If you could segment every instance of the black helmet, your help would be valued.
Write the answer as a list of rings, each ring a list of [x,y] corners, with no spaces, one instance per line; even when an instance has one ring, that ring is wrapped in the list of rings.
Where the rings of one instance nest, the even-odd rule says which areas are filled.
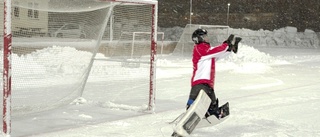
[[[203,29],[198,28],[200,29],[195,30],[192,35],[192,42],[193,40],[195,44],[202,43],[200,42],[205,42],[204,39],[203,35],[207,35],[207,30]]]

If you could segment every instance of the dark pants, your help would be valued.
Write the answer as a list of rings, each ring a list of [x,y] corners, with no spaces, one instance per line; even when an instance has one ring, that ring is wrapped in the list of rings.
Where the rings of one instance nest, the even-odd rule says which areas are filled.
[[[217,100],[214,92],[214,88],[213,90],[208,84],[200,84],[196,85],[192,87],[190,92],[189,97],[187,104],[187,110],[189,107],[194,101],[197,97],[200,91],[200,90],[204,90],[211,99],[212,100],[211,104],[209,108],[217,108],[218,106],[218,104],[216,104],[216,100]]]

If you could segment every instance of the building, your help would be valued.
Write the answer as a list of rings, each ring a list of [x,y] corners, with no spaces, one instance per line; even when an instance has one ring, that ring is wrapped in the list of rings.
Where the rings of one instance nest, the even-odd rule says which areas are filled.
[[[38,8],[47,9],[49,0],[33,1],[35,0],[13,0],[12,3],[12,32],[13,36],[22,37],[40,36],[44,36],[47,35],[48,31],[48,12],[46,11],[39,11]],[[3,22],[4,14],[4,12],[0,12],[0,21]],[[0,7],[3,10],[4,5],[1,2]],[[3,25],[0,26],[1,30],[3,30]]]

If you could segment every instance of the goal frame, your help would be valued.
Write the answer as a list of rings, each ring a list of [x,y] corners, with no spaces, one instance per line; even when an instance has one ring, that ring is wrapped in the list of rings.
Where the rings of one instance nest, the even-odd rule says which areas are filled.
[[[12,5],[11,0],[4,0],[4,13],[3,22],[4,26],[3,33],[3,118],[2,116],[3,126],[2,130],[5,137],[10,137],[11,131],[11,104],[12,100],[11,93],[12,93],[11,86],[11,78],[12,66],[11,68],[12,60],[12,32],[11,28],[12,24],[11,15],[11,7]],[[155,89],[156,73],[156,65],[155,60],[156,62],[157,39],[158,14],[158,1],[152,0],[99,0],[102,2],[118,2],[122,3],[141,4],[150,5],[152,8],[151,36],[150,57],[150,65],[149,98],[148,106],[147,110],[153,112],[154,112],[155,108],[155,95],[156,87]]]
[[[151,37],[150,56],[150,73],[149,80],[150,78],[149,85],[149,99],[148,106],[147,110],[153,112],[154,112],[155,108],[155,98],[156,84],[155,86],[156,80],[156,61],[157,42],[157,38],[158,14],[158,1],[152,0],[101,0],[99,1],[114,2],[118,2],[136,4],[144,4],[149,5],[152,7],[152,11],[151,17],[152,15],[151,24]]]
[[[3,124],[3,132],[4,136],[10,136],[11,132],[11,66],[12,62],[11,57],[12,35],[11,28],[11,0],[4,0],[4,17],[3,24],[4,22],[3,37],[3,118],[2,116]]]

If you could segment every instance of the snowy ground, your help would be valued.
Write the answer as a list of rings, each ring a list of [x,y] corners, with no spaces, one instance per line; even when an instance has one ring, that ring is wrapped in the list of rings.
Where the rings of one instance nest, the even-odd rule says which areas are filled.
[[[319,119],[320,111],[320,50],[307,48],[254,48],[243,44],[239,49],[239,53],[219,62],[217,67],[216,84],[215,88],[217,96],[221,103],[230,102],[231,114],[227,120],[217,126],[204,128],[200,129],[196,129],[192,135],[194,137],[210,137],[214,136],[237,137],[276,136],[274,137],[320,136],[320,123]],[[127,105],[120,106],[103,101],[103,90],[98,88],[92,89],[101,83],[96,83],[93,77],[90,78],[83,97],[87,100],[84,104],[76,105],[69,105],[53,110],[26,116],[13,118],[12,123],[12,136],[17,137],[27,136],[38,137],[152,137],[171,136],[172,126],[167,123],[172,120],[184,111],[185,102],[189,93],[190,87],[191,68],[190,59],[185,59],[181,60],[167,56],[161,56],[159,60],[157,71],[157,78],[156,109],[154,114],[140,112],[138,108]],[[170,65],[176,67],[166,67]],[[98,93],[100,98],[96,98]]]

